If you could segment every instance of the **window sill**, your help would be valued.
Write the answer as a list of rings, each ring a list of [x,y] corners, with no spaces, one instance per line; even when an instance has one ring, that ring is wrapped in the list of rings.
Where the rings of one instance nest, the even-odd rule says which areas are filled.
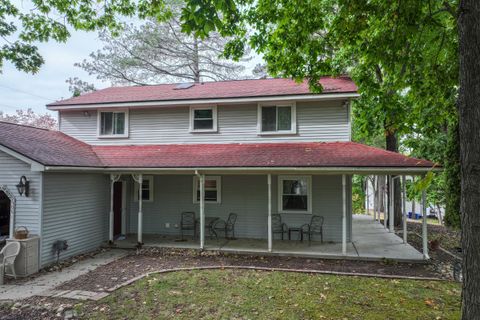
[[[260,136],[290,136],[297,135],[297,132],[293,132],[289,131],[290,132],[284,131],[276,131],[274,132],[258,132],[257,135]]]
[[[279,211],[280,214],[306,214],[310,215],[313,213],[310,211],[297,211],[290,210],[286,211]]]
[[[204,133],[218,133],[218,130],[214,129],[210,129],[206,130],[191,130],[188,132],[192,134],[201,133],[199,134]]]
[[[97,138],[100,139],[116,139],[129,138],[129,135],[97,135]]]

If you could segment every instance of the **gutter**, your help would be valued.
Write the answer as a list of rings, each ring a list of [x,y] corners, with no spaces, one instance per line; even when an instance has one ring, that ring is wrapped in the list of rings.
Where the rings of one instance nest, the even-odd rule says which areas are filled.
[[[421,167],[417,168],[413,167],[192,167],[188,168],[184,167],[160,168],[142,167],[80,167],[50,166],[45,166],[45,171],[58,172],[71,172],[73,171],[107,173],[118,172],[151,172],[174,173],[185,173],[198,175],[198,171],[209,172],[237,172],[241,173],[280,172],[295,172],[318,173],[350,173],[355,174],[388,173],[392,174],[397,173],[420,174],[424,174],[431,171],[438,172],[444,171],[438,167]]]
[[[360,94],[355,92],[353,93],[340,93],[322,94],[290,95],[264,96],[256,97],[222,98],[200,99],[172,100],[129,102],[118,102],[96,103],[74,104],[57,105],[53,104],[47,105],[47,109],[54,111],[65,110],[79,110],[106,108],[116,108],[127,107],[131,108],[140,107],[163,106],[181,106],[213,104],[234,104],[255,103],[264,102],[287,101],[291,100],[302,101],[328,100],[343,99],[351,99],[360,97]]]

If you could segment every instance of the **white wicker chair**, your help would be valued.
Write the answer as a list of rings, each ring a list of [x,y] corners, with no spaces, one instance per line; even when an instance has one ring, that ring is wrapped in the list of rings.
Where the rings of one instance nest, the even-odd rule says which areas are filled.
[[[18,256],[21,247],[19,242],[10,242],[5,245],[5,246],[0,252],[0,268],[2,268],[3,274],[7,274],[5,271],[7,267],[9,267],[11,271],[11,276],[12,274],[16,280],[17,277],[15,271],[14,263],[17,256]]]

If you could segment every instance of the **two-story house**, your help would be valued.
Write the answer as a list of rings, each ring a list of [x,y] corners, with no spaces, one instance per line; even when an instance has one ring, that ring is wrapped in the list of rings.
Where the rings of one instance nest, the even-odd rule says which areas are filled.
[[[358,256],[352,244],[352,174],[421,175],[432,169],[434,163],[351,142],[351,100],[359,97],[355,84],[347,77],[332,78],[326,77],[320,80],[325,90],[320,94],[311,94],[306,83],[299,84],[287,79],[267,79],[109,88],[49,104],[47,109],[58,111],[59,132],[0,122],[0,180],[1,232],[12,235],[17,226],[26,226],[41,238],[41,266],[56,260],[51,245],[55,240],[67,240],[69,245],[65,257],[96,248],[108,242],[119,245],[155,243],[159,245],[225,249],[241,251],[293,253],[301,247],[304,253],[321,254],[335,247],[337,256]],[[313,233],[310,244],[306,239],[313,215],[322,217],[323,240]],[[281,251],[283,243],[294,243],[294,249]],[[227,223],[227,241],[223,232],[230,215],[232,224]],[[212,231],[223,240],[211,239]],[[194,222],[187,220],[192,217],[184,212],[193,212]]]

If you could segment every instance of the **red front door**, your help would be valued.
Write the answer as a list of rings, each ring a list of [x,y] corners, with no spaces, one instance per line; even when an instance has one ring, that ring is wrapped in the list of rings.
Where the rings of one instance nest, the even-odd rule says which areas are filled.
[[[123,183],[120,181],[114,183],[114,199],[113,203],[114,219],[114,236],[117,236],[121,234],[122,230],[122,189]]]

